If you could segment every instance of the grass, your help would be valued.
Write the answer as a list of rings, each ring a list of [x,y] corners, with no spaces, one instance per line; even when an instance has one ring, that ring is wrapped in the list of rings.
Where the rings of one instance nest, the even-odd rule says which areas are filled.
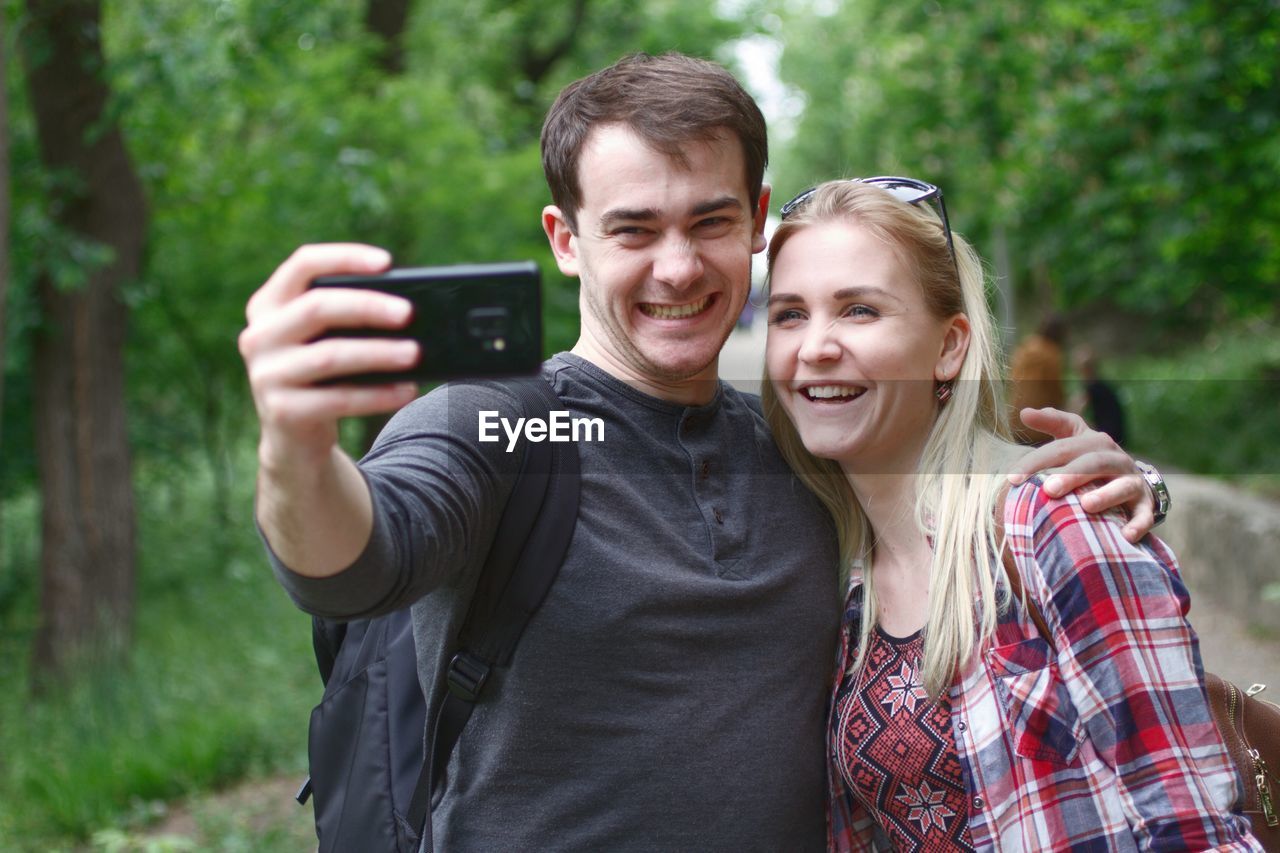
[[[64,849],[93,839],[97,849],[144,849],[118,845],[164,813],[163,802],[247,777],[282,771],[304,775],[307,721],[321,688],[310,646],[309,621],[288,600],[271,575],[252,527],[247,476],[238,479],[236,507],[241,517],[228,526],[212,521],[212,484],[201,477],[170,472],[139,476],[139,561],[136,641],[128,663],[116,670],[92,672],[68,689],[37,699],[28,690],[29,643],[35,627],[36,505],[29,497],[5,505],[5,550],[0,568],[0,614],[6,627],[0,642],[0,850]]]

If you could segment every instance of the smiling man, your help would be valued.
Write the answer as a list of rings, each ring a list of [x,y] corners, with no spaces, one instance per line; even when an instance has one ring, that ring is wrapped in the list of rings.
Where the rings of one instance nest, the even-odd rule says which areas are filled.
[[[524,632],[510,668],[497,671],[454,751],[430,821],[436,847],[445,850],[818,850],[824,847],[824,703],[839,617],[835,538],[829,517],[789,471],[771,440],[756,400],[717,379],[717,357],[748,295],[751,256],[764,248],[766,125],[753,100],[724,68],[691,57],[636,55],[566,87],[549,112],[543,133],[543,161],[554,204],[543,209],[543,224],[561,271],[580,279],[581,335],[573,350],[547,360],[542,373],[572,417],[602,421],[604,441],[580,444],[582,487],[577,527],[554,586]],[[439,389],[411,403],[414,388],[316,385],[344,373],[400,369],[417,358],[414,344],[377,339],[315,341],[326,327],[403,326],[408,306],[383,293],[306,290],[314,275],[383,270],[390,258],[371,246],[304,246],[252,298],[241,343],[261,423],[257,518],[281,583],[305,610],[330,617],[357,618],[413,604],[420,679],[434,715],[453,638],[465,614],[522,454],[476,438],[477,412],[515,419],[518,407],[505,393],[462,383]],[[401,408],[367,457],[357,465],[336,446],[339,417]],[[1128,459],[1097,437],[1066,442],[1065,456],[1099,450],[1089,467],[1130,471]],[[1135,475],[1104,488],[1114,501],[1141,490]]]
[[[763,227],[767,210],[768,189],[749,194],[745,188],[746,163],[742,145],[727,130],[683,143],[682,163],[656,148],[627,124],[613,123],[595,128],[583,146],[578,169],[582,205],[570,217],[561,206],[548,206],[543,213],[544,227],[562,273],[580,278],[581,336],[573,352],[655,396],[693,403],[706,402],[716,390],[718,354],[746,300],[752,254],[764,249]]]

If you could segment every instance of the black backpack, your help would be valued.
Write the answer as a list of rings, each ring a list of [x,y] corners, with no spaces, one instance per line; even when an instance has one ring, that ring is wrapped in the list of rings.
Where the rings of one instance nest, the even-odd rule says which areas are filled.
[[[526,442],[523,461],[480,576],[471,605],[453,646],[456,650],[445,676],[445,693],[431,734],[429,756],[423,754],[427,707],[419,685],[410,611],[406,608],[374,619],[342,623],[313,617],[313,644],[325,687],[323,699],[311,714],[308,746],[310,775],[296,797],[301,804],[312,797],[320,852],[353,850],[411,852],[431,849],[429,809],[453,747],[482,692],[491,668],[508,664],[525,624],[541,603],[559,570],[576,522],[579,493],[577,448],[570,443]],[[505,386],[520,398],[523,417],[546,418],[560,403],[546,380],[534,379],[506,382]]]

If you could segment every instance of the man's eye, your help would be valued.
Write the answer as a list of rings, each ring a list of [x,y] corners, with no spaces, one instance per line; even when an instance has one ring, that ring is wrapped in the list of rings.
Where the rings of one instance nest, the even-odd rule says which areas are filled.
[[[706,218],[698,221],[696,227],[698,231],[705,233],[709,232],[714,233],[719,233],[724,232],[731,228],[735,220],[728,216],[717,216]]]
[[[643,226],[620,226],[612,229],[608,232],[609,238],[615,241],[618,245],[628,247],[639,247],[648,244],[653,238],[654,232],[650,229]]]

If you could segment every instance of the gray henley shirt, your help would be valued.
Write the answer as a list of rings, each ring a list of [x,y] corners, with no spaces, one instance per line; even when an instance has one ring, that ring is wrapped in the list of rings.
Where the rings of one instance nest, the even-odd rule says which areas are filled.
[[[526,627],[509,670],[496,671],[452,755],[443,797],[432,814],[436,848],[443,851],[544,850],[822,850],[825,845],[825,697],[834,655],[839,606],[834,529],[819,503],[790,472],[771,439],[756,399],[719,382],[713,401],[703,406],[683,406],[646,395],[573,354],[559,354],[542,368],[570,416],[602,419],[604,440],[578,443],[583,481],[579,517],[569,552],[548,597]],[[461,384],[439,388],[397,413],[360,466],[372,490],[376,517],[370,543],[354,565],[330,579],[306,579],[272,559],[281,583],[304,610],[332,618],[359,618],[412,604],[421,679],[433,713],[450,651],[520,460],[506,442],[478,442],[478,412],[491,409],[515,421],[515,399],[494,388]]]

